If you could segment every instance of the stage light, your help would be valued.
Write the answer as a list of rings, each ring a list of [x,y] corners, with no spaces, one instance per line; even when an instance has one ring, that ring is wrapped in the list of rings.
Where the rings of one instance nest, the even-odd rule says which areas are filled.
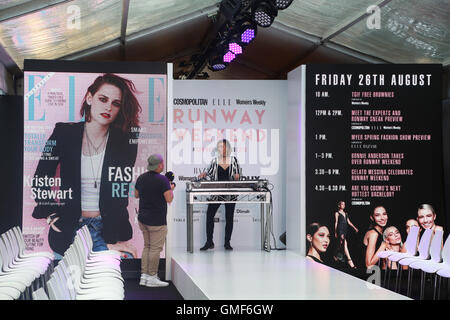
[[[277,15],[277,8],[271,3],[273,2],[265,1],[256,1],[253,6],[252,9],[252,17],[253,19],[259,26],[264,27],[268,27],[272,24],[274,20]]]
[[[229,51],[230,51],[236,55],[241,54],[242,54],[243,50],[242,51],[242,46],[240,45],[236,42],[230,42],[229,45]]]
[[[241,20],[236,23],[238,27],[238,31],[240,35],[240,41],[245,45],[251,42],[256,36],[257,30],[257,26],[255,22],[251,20],[251,16],[248,16]]]
[[[226,68],[226,64],[222,62],[219,62],[214,64],[210,67],[215,71],[217,71],[224,70]]]
[[[249,29],[251,28],[247,29],[241,34],[241,42],[249,44],[255,37],[255,29]]]
[[[229,63],[234,60],[236,56],[233,52],[229,51],[223,56],[223,61]]]
[[[274,3],[277,9],[279,10],[283,10],[290,6],[293,1],[294,0],[274,0]]]
[[[213,65],[212,64],[212,68],[215,72],[216,71],[224,70],[226,67],[227,66],[223,63],[217,63]]]
[[[219,71],[223,70],[227,67],[227,63],[225,63],[220,55],[216,55],[212,57],[209,62],[209,69],[213,71]]]

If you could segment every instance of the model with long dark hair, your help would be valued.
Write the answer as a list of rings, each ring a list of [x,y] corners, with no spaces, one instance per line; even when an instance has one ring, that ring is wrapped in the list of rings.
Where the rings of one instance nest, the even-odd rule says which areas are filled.
[[[327,227],[322,225],[319,223],[313,223],[308,226],[306,233],[307,251],[306,258],[323,264],[323,255],[327,250],[330,243],[330,233]]]
[[[376,253],[380,247],[383,242],[383,233],[388,221],[388,215],[385,208],[382,206],[376,206],[370,216],[371,225],[369,229],[366,233],[363,239],[363,243],[366,247],[365,258],[365,264],[367,268],[377,264],[379,259]]]

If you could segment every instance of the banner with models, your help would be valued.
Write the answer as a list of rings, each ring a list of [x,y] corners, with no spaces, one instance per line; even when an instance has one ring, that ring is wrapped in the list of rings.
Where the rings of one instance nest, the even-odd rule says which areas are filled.
[[[385,250],[402,251],[411,225],[420,228],[419,239],[425,229],[443,230],[445,216],[443,194],[441,76],[442,70],[440,65],[306,65],[306,135],[305,139],[306,183],[306,255],[313,260],[325,263],[367,279],[366,268],[379,265],[383,269],[387,268],[385,261],[380,261],[378,253]],[[398,263],[394,262],[390,269],[399,269]]]
[[[25,65],[24,82],[24,128],[23,231],[27,251],[48,250],[62,256],[72,242],[77,229],[84,225],[88,225],[94,244],[94,250],[116,249],[122,252],[125,258],[140,258],[144,242],[137,221],[138,200],[134,198],[134,185],[138,176],[147,171],[147,159],[150,154],[158,153],[166,157],[167,77],[166,64],[130,63],[104,63],[57,61],[42,61],[28,60]]]
[[[186,181],[191,181],[202,177],[212,180],[248,180],[267,179],[271,185],[273,200],[273,234],[270,235],[272,248],[284,247],[279,238],[285,230],[283,195],[284,151],[285,146],[283,125],[285,117],[282,109],[286,104],[286,83],[282,81],[241,81],[235,80],[215,81],[189,80],[191,81],[175,80],[174,84],[173,115],[173,131],[170,138],[170,147],[173,170],[176,175],[175,206],[173,213],[173,246],[186,247]],[[260,204],[246,204],[238,203],[234,206],[194,204],[193,226],[194,252],[198,251],[206,242],[211,241],[220,249],[230,241],[232,247],[256,249],[260,250]]]

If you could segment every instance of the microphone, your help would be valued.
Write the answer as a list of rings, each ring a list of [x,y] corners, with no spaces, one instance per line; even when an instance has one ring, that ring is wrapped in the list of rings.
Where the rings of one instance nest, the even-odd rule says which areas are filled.
[[[175,187],[176,185],[173,181],[175,178],[175,176],[173,172],[171,171],[167,171],[169,172],[166,172],[165,176],[166,176],[171,184],[174,184]]]

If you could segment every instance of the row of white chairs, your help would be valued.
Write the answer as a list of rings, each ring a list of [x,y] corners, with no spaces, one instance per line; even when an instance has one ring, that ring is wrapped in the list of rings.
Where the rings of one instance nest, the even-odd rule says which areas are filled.
[[[41,252],[25,253],[25,242],[21,231],[18,227],[14,227],[0,235],[0,300],[32,299],[32,290],[40,287],[44,287],[47,280],[53,269],[53,265],[54,255],[49,252]]]
[[[124,300],[124,281],[121,274],[120,263],[120,252],[113,250],[98,251],[96,252],[92,251],[92,240],[87,225],[78,230],[73,243],[64,254],[63,259],[59,262],[47,283],[48,289],[48,296],[42,288],[33,292],[33,299],[38,300]]]
[[[441,285],[442,278],[450,279],[450,236],[448,236],[443,246],[443,230],[438,230],[434,231],[430,229],[425,229],[417,246],[417,241],[420,229],[416,226],[412,226],[405,242],[405,252],[384,251],[378,253],[378,258],[386,260],[386,268],[384,284],[386,286],[386,276],[388,279],[387,287],[389,287],[390,271],[394,262],[397,264],[395,288],[394,289],[397,293],[401,286],[402,272],[404,268],[408,268],[408,283],[406,292],[407,296],[411,296],[413,275],[415,270],[421,271],[420,294],[420,300],[424,299],[426,280],[426,274],[434,275],[433,299],[440,299]]]

